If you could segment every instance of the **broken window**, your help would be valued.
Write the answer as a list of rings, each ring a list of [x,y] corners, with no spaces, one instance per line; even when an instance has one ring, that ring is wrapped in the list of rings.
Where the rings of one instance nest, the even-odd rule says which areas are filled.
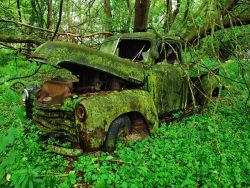
[[[118,56],[122,58],[131,59],[129,60],[136,61],[147,61],[149,55],[149,51],[151,46],[151,42],[147,40],[129,39],[123,39],[119,38],[115,40],[110,40],[103,43],[100,49],[101,51]]]
[[[137,40],[125,39],[121,39],[117,47],[116,52],[119,57],[129,59],[135,61],[140,61],[144,60],[145,61],[147,57],[151,46],[151,42],[146,40]]]
[[[156,61],[156,63],[166,61],[171,64],[175,63],[176,62],[181,62],[180,45],[178,43],[174,43],[170,41],[171,42],[166,42],[159,45],[158,49],[159,57]]]

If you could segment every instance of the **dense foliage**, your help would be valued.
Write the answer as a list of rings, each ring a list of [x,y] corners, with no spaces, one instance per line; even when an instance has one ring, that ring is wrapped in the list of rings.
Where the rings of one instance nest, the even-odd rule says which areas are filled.
[[[100,36],[118,33],[137,31],[144,31],[151,28],[162,34],[179,35],[188,42],[192,42],[196,39],[202,37],[212,34],[217,30],[235,26],[246,25],[250,23],[250,6],[248,0],[168,0],[161,1],[153,0],[114,0],[87,0],[89,1],[73,0],[69,1],[63,0],[58,1],[50,0],[43,1],[41,0],[8,0],[0,3],[0,41],[9,43],[14,42],[26,43],[26,45],[18,45],[19,49],[33,48],[34,44],[38,44],[51,39],[68,41],[87,44],[91,42],[98,43]],[[140,30],[136,30],[138,24],[138,28],[143,28]],[[8,44],[16,48],[16,45]],[[32,39],[27,41],[23,39]],[[95,33],[95,35],[87,35]]]
[[[227,186],[248,187],[250,166],[249,159],[250,150],[249,145],[249,106],[246,102],[248,92],[244,84],[244,80],[241,74],[241,68],[237,59],[227,64],[230,71],[227,75],[230,79],[225,79],[225,88],[222,92],[219,100],[210,102],[207,108],[201,113],[197,113],[180,121],[163,125],[149,137],[137,142],[133,140],[129,142],[120,141],[117,150],[111,154],[102,152],[88,153],[76,158],[66,157],[43,150],[39,144],[40,133],[32,122],[24,118],[24,109],[22,105],[21,96],[22,89],[27,86],[39,84],[46,77],[56,74],[58,71],[51,67],[43,65],[35,76],[4,82],[10,78],[32,74],[39,66],[35,63],[25,61],[23,57],[12,54],[8,51],[1,51],[1,67],[0,71],[1,79],[0,101],[1,105],[0,124],[0,185],[6,187],[10,186],[21,187],[75,187],[80,186],[87,187],[93,185],[97,187],[140,187],[187,186],[191,187],[202,186],[206,187]],[[172,115],[178,117],[179,112]]]

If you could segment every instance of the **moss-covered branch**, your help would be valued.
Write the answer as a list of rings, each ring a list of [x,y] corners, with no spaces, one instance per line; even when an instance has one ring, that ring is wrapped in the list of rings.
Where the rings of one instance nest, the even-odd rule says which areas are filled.
[[[31,43],[39,45],[43,43],[45,41],[30,38],[26,37],[19,37],[15,36],[7,35],[0,34],[0,40],[1,42],[12,43]]]

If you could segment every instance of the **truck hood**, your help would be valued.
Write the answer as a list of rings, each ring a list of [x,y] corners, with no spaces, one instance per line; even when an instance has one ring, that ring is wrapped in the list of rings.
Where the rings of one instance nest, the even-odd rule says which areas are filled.
[[[96,69],[113,75],[123,79],[130,82],[141,84],[144,80],[144,70],[142,65],[110,54],[104,53],[98,50],[92,49],[85,46],[75,44],[71,43],[61,42],[46,42],[37,48],[30,58],[32,60],[45,62],[55,66],[59,66],[69,70],[74,74],[78,74],[81,69],[85,67]]]

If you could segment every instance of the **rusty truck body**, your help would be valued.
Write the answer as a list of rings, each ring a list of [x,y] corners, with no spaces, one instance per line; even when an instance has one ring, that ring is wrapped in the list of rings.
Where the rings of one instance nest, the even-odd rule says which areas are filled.
[[[182,48],[180,40],[169,37],[163,38],[151,33],[130,33],[110,37],[105,40],[99,50],[93,49],[80,45],[62,42],[48,42],[38,47],[31,58],[35,61],[45,62],[66,69],[76,76],[75,80],[55,78],[44,82],[40,87],[31,89],[26,89],[24,93],[24,99],[27,116],[32,119],[40,129],[46,132],[54,134],[60,134],[66,137],[70,140],[79,144],[83,150],[90,151],[100,149],[107,151],[113,151],[118,137],[133,134],[149,135],[153,131],[157,129],[159,125],[159,120],[165,117],[172,112],[184,109],[192,105],[194,98],[199,97],[203,94],[209,97],[218,87],[215,74],[203,73],[190,77],[185,68],[185,63],[182,58]],[[190,85],[190,81],[197,84],[193,89]]]

